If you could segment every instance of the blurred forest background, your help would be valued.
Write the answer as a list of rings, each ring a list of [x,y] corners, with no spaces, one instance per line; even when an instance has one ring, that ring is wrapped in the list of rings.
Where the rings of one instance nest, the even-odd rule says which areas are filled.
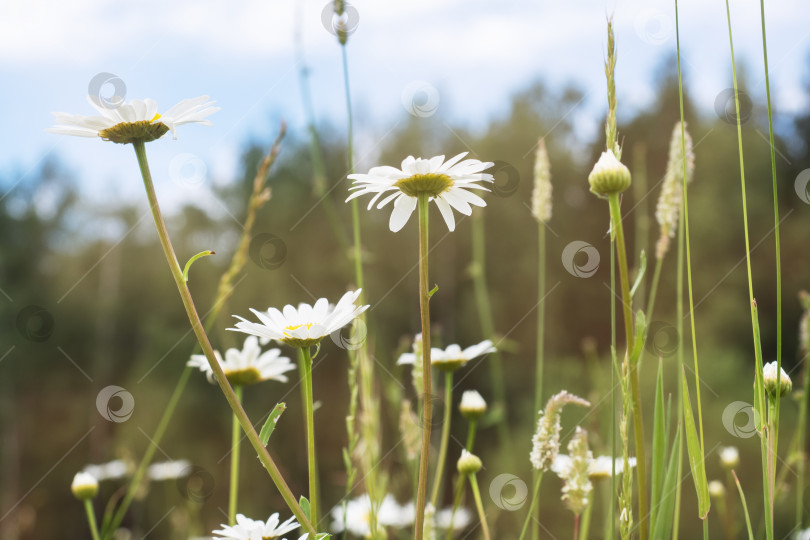
[[[0,539],[88,538],[82,506],[70,496],[72,474],[87,464],[140,458],[195,343],[162,254],[144,199],[120,208],[89,206],[77,195],[80,181],[52,157],[7,193],[22,171],[0,172],[0,317],[0,477],[2,484]],[[486,467],[478,477],[484,492],[499,473],[530,479],[528,454],[535,421],[533,379],[536,316],[537,226],[529,210],[535,144],[545,134],[551,162],[554,199],[548,237],[547,357],[544,396],[565,388],[598,404],[585,420],[595,454],[608,454],[610,403],[604,399],[610,390],[609,248],[607,206],[588,192],[587,175],[604,146],[604,140],[581,140],[567,113],[585,97],[581,88],[552,88],[539,81],[514,94],[510,108],[479,131],[451,124],[440,113],[426,118],[411,116],[384,139],[379,164],[398,165],[407,154],[426,157],[468,151],[476,158],[498,162],[495,190],[473,219],[485,220],[488,283],[498,336],[482,336],[471,278],[471,219],[462,217],[451,235],[433,213],[431,279],[441,288],[430,304],[437,342],[466,346],[488,338],[502,341],[502,363],[509,393],[505,416],[484,422],[477,447]],[[739,473],[757,526],[762,509],[757,438],[737,438],[722,426],[723,409],[734,401],[752,401],[753,357],[747,294],[737,142],[732,97],[716,111],[697,108],[689,99],[689,76],[685,79],[687,124],[695,144],[696,170],[689,197],[694,288],[709,478],[723,478],[717,457],[718,445],[737,445],[742,452]],[[323,297],[334,299],[355,285],[346,240],[351,236],[344,126],[319,125],[331,202],[340,220],[335,229],[316,193],[307,130],[291,128],[271,173],[272,198],[260,213],[253,235],[275,235],[284,245],[257,246],[211,336],[217,350],[241,345],[242,336],[224,330],[233,323],[230,315]],[[226,520],[230,415],[221,393],[200,374],[194,374],[156,459],[188,459],[203,471],[192,495],[189,481],[153,483],[133,507],[125,523],[134,538],[172,539],[205,534]],[[383,395],[384,451],[397,443],[398,399],[411,394],[410,371],[394,364],[419,328],[415,218],[397,235],[386,229],[390,209],[361,213],[371,344],[377,363],[377,384]],[[633,259],[643,247],[651,258],[659,230],[653,218],[672,130],[679,116],[675,58],[666,58],[654,75],[658,100],[633,118],[619,114],[619,132],[636,185],[625,193],[622,205]],[[797,355],[798,291],[810,287],[810,197],[796,193],[794,181],[810,164],[810,108],[797,118],[783,115],[775,102],[777,165],[782,231],[784,310],[784,366],[799,387],[800,360]],[[201,315],[210,309],[216,285],[235,248],[257,164],[272,141],[246,141],[241,165],[217,195],[233,216],[213,217],[196,206],[190,189],[187,206],[168,220],[181,261],[206,248],[218,253],[195,264],[189,282]],[[773,215],[766,107],[761,88],[748,88],[743,79],[745,157],[755,292],[759,305],[766,361],[775,355],[775,294]],[[314,373],[317,432],[326,509],[343,495],[347,353],[326,339]],[[257,425],[281,399],[290,406],[269,444],[294,492],[305,492],[306,462],[296,374],[288,384],[265,383],[246,390],[246,408]],[[271,483],[244,447],[240,512],[261,520],[274,511],[289,515]],[[135,397],[134,415],[124,423],[107,422],[96,410],[96,395],[107,385],[120,385]],[[560,258],[564,246],[578,239],[597,247],[602,262],[593,278],[577,278],[566,271]],[[570,519],[560,513],[558,482],[543,482],[542,523],[558,537],[570,536]],[[674,327],[675,246],[664,267],[655,320]],[[467,367],[457,391],[475,388],[491,401],[490,357]],[[387,453],[381,466],[391,472],[390,489],[401,503],[410,500],[399,450]],[[696,537],[700,528],[691,479],[684,482],[681,537]],[[647,420],[651,424],[655,357],[648,353],[642,363]],[[498,514],[493,528],[511,531],[526,509]],[[776,506],[777,538],[790,531],[778,515],[792,516],[792,503]],[[665,359],[667,393],[676,391],[674,355]],[[796,425],[793,400],[783,406],[783,426]],[[512,440],[499,440],[495,420],[509,423]],[[599,538],[602,507],[597,505],[592,533]],[[566,412],[566,426],[586,416],[585,411]],[[114,482],[102,484],[102,501],[118,488]],[[462,440],[466,429],[458,416],[453,433]],[[598,357],[584,353],[583,344],[595,343]],[[260,255],[273,260],[272,268],[258,263]],[[720,534],[721,522],[712,521],[713,536]],[[493,517],[498,508],[484,495]],[[789,427],[779,448],[788,447]],[[136,166],[134,156],[120,167]]]

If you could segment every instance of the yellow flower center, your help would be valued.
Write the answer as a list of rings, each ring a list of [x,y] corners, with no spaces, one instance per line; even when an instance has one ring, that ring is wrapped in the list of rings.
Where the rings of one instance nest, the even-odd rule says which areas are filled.
[[[296,325],[289,325],[285,327],[285,329],[290,331],[294,331],[302,327],[307,327],[305,328],[309,329],[317,323],[313,323],[311,322],[309,323],[304,323]]]
[[[453,181],[448,175],[432,173],[426,174],[418,174],[405,178],[401,179],[394,183],[394,186],[407,195],[412,197],[416,197],[421,194],[426,194],[432,197],[435,197],[448,190],[453,186]]]
[[[158,139],[167,133],[169,129],[163,122],[152,123],[160,117],[159,113],[150,121],[123,122],[109,128],[100,131],[99,136],[104,140],[122,144],[132,143],[140,141],[147,142]]]
[[[256,383],[261,381],[261,375],[258,369],[254,367],[249,367],[236,370],[226,370],[225,373],[226,377],[232,385],[246,386],[247,385]]]

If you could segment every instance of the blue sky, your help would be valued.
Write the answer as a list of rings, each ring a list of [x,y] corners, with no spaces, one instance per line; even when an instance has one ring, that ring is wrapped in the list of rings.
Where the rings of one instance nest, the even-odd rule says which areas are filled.
[[[192,199],[215,210],[207,185],[232,179],[240,147],[252,136],[270,141],[282,117],[296,131],[304,123],[298,80],[300,58],[294,40],[300,36],[318,118],[339,127],[345,122],[339,45],[321,21],[326,0],[171,1],[111,2],[107,0],[4,0],[0,12],[0,68],[4,83],[0,88],[6,126],[0,146],[0,171],[16,170],[14,181],[25,182],[24,173],[49,155],[57,155],[78,175],[91,201],[118,201],[140,196],[140,183],[132,149],[119,145],[44,133],[52,122],[50,111],[91,114],[85,99],[91,79],[104,71],[124,81],[127,99],[153,97],[164,110],[183,98],[209,94],[223,109],[212,117],[213,127],[191,126],[181,130],[179,140],[163,140],[149,145],[150,159],[164,197],[176,202]],[[605,108],[603,67],[606,15],[613,12],[619,56],[617,80],[620,116],[647,104],[653,98],[653,70],[664,55],[675,50],[674,6],[669,2],[636,0],[557,2],[518,0],[359,0],[354,3],[360,21],[348,47],[357,124],[359,169],[373,163],[380,138],[407,115],[413,94],[448,119],[478,127],[505,109],[510,95],[539,77],[555,85],[574,81],[587,92],[578,127],[583,138],[595,136]],[[681,4],[681,42],[687,81],[701,108],[711,111],[716,95],[729,86],[730,63],[724,1],[685,0]],[[772,86],[780,111],[806,111],[810,98],[803,93],[810,43],[810,5],[804,0],[785,0],[766,4]],[[744,63],[755,87],[763,87],[759,0],[734,0],[732,15],[738,63]],[[13,195],[13,184],[0,187],[3,197]]]

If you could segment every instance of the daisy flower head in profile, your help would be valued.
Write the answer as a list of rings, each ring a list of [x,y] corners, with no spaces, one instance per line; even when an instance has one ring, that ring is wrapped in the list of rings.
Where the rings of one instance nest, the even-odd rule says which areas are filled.
[[[275,340],[297,348],[306,348],[318,345],[322,339],[350,323],[370,306],[359,306],[355,304],[362,290],[346,292],[335,305],[330,304],[326,298],[320,298],[312,305],[301,303],[297,308],[287,304],[281,311],[271,307],[266,312],[250,309],[261,322],[255,323],[238,316],[239,321],[232,330],[252,335],[264,340]]]
[[[452,344],[445,349],[435,348],[431,348],[431,364],[435,367],[444,371],[454,371],[464,366],[471,360],[482,355],[495,352],[495,348],[490,340],[483,341],[462,350],[460,346],[456,344]],[[417,359],[416,354],[412,353],[404,353],[398,358],[397,365],[416,364]]]
[[[231,348],[226,351],[224,362],[219,352],[215,350],[215,355],[226,376],[231,384],[242,386],[269,380],[288,382],[286,372],[296,368],[289,358],[282,356],[280,349],[276,348],[268,350],[262,353],[258,338],[254,336],[247,336],[242,349]],[[192,355],[187,365],[191,367],[197,367],[205,374],[210,382],[214,383],[213,372],[204,354]]]
[[[279,513],[274,513],[265,521],[255,520],[248,518],[242,514],[237,514],[236,519],[236,524],[232,526],[221,524],[222,530],[214,530],[212,534],[218,535],[217,540],[240,540],[273,539],[280,539],[287,533],[296,529],[300,526],[293,516],[284,522],[280,523]]]
[[[384,196],[376,208],[381,208],[393,201],[393,209],[389,222],[389,228],[393,233],[401,230],[417,207],[418,197],[423,194],[436,204],[450,231],[455,229],[455,221],[452,208],[468,216],[472,213],[471,205],[482,207],[487,206],[483,199],[469,190],[474,189],[490,191],[477,182],[495,182],[492,174],[482,172],[493,166],[493,162],[484,162],[474,159],[463,159],[468,152],[464,152],[446,161],[444,155],[426,159],[409,156],[402,161],[401,169],[389,166],[372,167],[367,174],[352,174],[347,177],[355,181],[350,189],[354,191],[345,202],[366,194],[374,194],[368,206],[369,210]]]
[[[84,137],[99,137],[103,140],[122,144],[148,142],[162,137],[171,131],[173,138],[177,139],[176,128],[181,125],[192,123],[211,125],[207,117],[221,109],[205,95],[196,98],[184,99],[161,114],[155,101],[149,98],[142,100],[134,99],[117,107],[112,107],[88,95],[88,102],[99,114],[88,116],[59,112],[53,113],[56,125],[46,130],[52,133]]]

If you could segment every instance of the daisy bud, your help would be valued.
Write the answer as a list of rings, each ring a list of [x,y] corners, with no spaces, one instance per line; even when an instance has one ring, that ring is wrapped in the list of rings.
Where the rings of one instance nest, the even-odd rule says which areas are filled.
[[[465,475],[475,474],[481,470],[482,466],[482,461],[476,456],[465,450],[462,450],[462,454],[457,463],[457,468],[460,474]]]
[[[792,381],[784,370],[780,368],[781,373],[777,378],[777,374],[777,362],[770,362],[763,367],[763,375],[765,388],[769,395],[773,397],[781,397],[792,391]],[[779,379],[777,387],[777,379]]]
[[[562,489],[562,499],[566,505],[575,515],[579,516],[587,506],[593,487],[589,479],[590,468],[593,461],[592,452],[588,449],[587,432],[577,425],[576,431],[568,445],[571,462],[570,468],[564,478],[565,483]]]
[[[462,415],[469,420],[472,421],[476,420],[486,412],[487,408],[487,404],[481,394],[474,390],[469,390],[463,392],[459,409]]]
[[[592,192],[600,196],[606,196],[623,192],[631,185],[631,174],[628,168],[617,159],[612,150],[608,150],[602,153],[598,161],[589,175],[588,179]]]
[[[547,403],[544,411],[540,411],[537,428],[532,440],[533,446],[530,455],[532,466],[536,469],[545,471],[549,469],[559,453],[561,425],[560,424],[562,409],[567,404],[574,404],[589,407],[589,402],[565,391],[561,392],[551,397]]]
[[[739,453],[737,447],[732,446],[721,448],[719,455],[721,464],[724,468],[728,469],[732,469],[738,466],[740,461],[739,457]]]
[[[94,498],[97,494],[99,488],[97,479],[89,473],[84,472],[80,472],[75,475],[71,485],[71,491],[76,498],[80,500],[86,500]]]
[[[714,480],[709,483],[708,488],[709,493],[712,498],[720,499],[725,497],[726,491],[724,485],[719,480]]]

